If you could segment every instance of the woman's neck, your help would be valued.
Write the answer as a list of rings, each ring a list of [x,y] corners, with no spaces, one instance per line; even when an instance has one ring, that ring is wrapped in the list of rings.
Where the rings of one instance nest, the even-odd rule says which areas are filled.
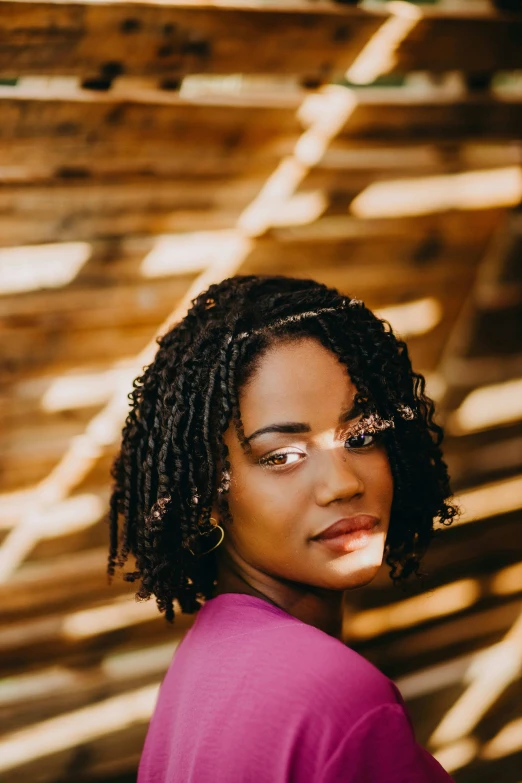
[[[262,573],[250,566],[246,567],[234,561],[224,549],[219,556],[217,585],[214,596],[225,593],[238,593],[256,596],[278,607],[300,620],[319,629],[333,637],[342,640],[342,631],[344,592],[320,589],[309,585],[293,583],[286,580],[279,580],[273,576]]]

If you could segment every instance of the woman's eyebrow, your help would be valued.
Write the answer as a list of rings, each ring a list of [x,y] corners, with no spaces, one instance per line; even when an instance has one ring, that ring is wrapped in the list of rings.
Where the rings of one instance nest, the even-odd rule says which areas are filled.
[[[254,439],[266,433],[287,433],[292,434],[310,432],[311,428],[310,424],[299,422],[284,422],[271,424],[256,430],[250,435],[245,438],[246,443],[250,443]],[[341,412],[339,419],[339,423],[345,423],[357,417],[362,412],[361,405],[353,404],[350,408]]]

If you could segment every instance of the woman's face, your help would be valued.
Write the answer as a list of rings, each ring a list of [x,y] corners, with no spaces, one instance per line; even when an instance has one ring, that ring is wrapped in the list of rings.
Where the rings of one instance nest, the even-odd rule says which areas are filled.
[[[372,581],[382,563],[393,495],[393,480],[385,448],[375,435],[353,436],[354,426],[362,415],[342,422],[343,414],[352,407],[357,390],[337,357],[311,337],[273,345],[261,359],[258,368],[240,393],[240,406],[245,435],[250,439],[251,453],[245,453],[232,424],[225,434],[231,468],[231,481],[228,501],[234,524],[226,526],[224,545],[240,571],[242,566],[247,573],[337,591],[358,587]],[[350,551],[335,550],[313,537],[337,521],[357,514],[373,515],[378,520],[370,534],[368,543],[361,548]],[[290,423],[294,432],[274,431],[256,432],[275,426]],[[351,436],[347,449],[344,442]]]

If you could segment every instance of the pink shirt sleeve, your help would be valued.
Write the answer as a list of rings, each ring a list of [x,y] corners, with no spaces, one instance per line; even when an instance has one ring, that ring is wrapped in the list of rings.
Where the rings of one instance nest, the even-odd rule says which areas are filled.
[[[368,712],[350,731],[328,762],[321,777],[320,783],[408,783],[453,783],[452,779],[436,760],[421,746],[417,743],[409,717],[400,704],[384,704]]]

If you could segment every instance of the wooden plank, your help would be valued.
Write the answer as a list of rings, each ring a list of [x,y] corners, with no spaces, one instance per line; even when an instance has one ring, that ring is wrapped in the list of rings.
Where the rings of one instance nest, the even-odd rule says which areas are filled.
[[[4,246],[123,237],[128,235],[223,229],[232,228],[242,211],[260,191],[267,178],[256,173],[242,177],[191,176],[162,179],[151,176],[138,176],[102,179],[91,178],[28,183],[13,183],[0,185],[0,235]],[[371,170],[344,172],[320,168],[306,177],[297,194],[320,190],[327,204],[325,215],[346,215],[351,203],[357,194],[375,179],[376,172]]]
[[[82,211],[74,192],[75,188],[69,185],[61,187],[62,193],[72,192],[71,202],[61,201],[56,190],[50,195],[55,208],[51,208],[48,214],[31,213],[26,199],[27,193],[19,193],[18,214],[10,218],[0,213],[0,231],[4,247],[54,243],[64,241],[91,241],[100,239],[117,240],[136,231],[153,236],[158,234],[212,230],[225,230],[233,228],[242,210],[239,205],[231,203],[219,208],[206,210],[189,205],[187,209],[168,210],[166,203],[155,215],[153,208],[147,206],[151,197],[145,190],[142,194],[143,199],[131,208],[118,210],[117,202],[104,211],[104,198],[95,199],[102,207],[93,204],[91,208]],[[46,200],[43,188],[37,195],[37,200]]]
[[[522,352],[508,356],[489,355],[476,358],[463,358],[456,356],[444,358],[444,364],[441,368],[445,378],[451,379],[454,386],[468,389],[480,386],[501,383],[519,378],[522,373]]]
[[[387,635],[366,643],[347,643],[376,665],[391,678],[402,676],[413,669],[435,664],[500,641],[507,632],[522,610],[522,602],[519,597],[504,602],[482,607],[460,616],[451,616],[433,623],[430,627],[423,629],[415,627],[406,633],[402,632]]]
[[[392,270],[390,295],[378,303],[393,304],[393,292],[408,282],[405,274],[411,267],[412,285],[422,284],[424,274],[443,274],[449,267],[447,256],[461,254],[460,268],[472,268],[501,217],[499,211],[442,213],[416,218],[375,220],[333,215],[302,226],[273,229],[264,237],[258,239],[242,268],[264,273],[281,271],[286,274],[307,273],[316,268],[318,255],[329,272],[341,275],[349,269],[355,284],[369,290],[381,290],[378,273],[382,264]],[[214,247],[229,236],[227,232],[205,232],[195,236],[183,233],[159,236],[141,236],[96,240],[91,243],[91,257],[67,287],[23,292],[3,299],[0,327],[45,328],[53,312],[52,328],[69,328],[73,322],[55,320],[77,318],[76,326],[154,323],[154,308],[176,300],[184,294],[197,272],[197,265],[190,271],[189,260],[197,261],[196,251],[201,252],[203,262],[209,243]],[[176,261],[163,277],[144,277],[143,262],[151,253],[163,247],[165,253],[177,253]],[[32,251],[30,245],[25,249],[29,259]],[[129,307],[135,311],[130,321]]]
[[[0,36],[5,42],[0,51],[0,74],[14,77],[26,74],[77,74],[82,76],[153,75],[177,80],[190,73],[250,73],[297,74],[309,78],[327,79],[335,74],[342,74],[387,15],[380,13],[369,14],[359,10],[325,2],[311,4],[306,2],[283,3],[268,8],[261,2],[155,4],[114,2],[101,5],[95,2],[56,3],[52,2],[14,2],[3,0],[0,4]]]
[[[448,248],[461,248],[465,259],[469,248],[482,248],[505,215],[503,208],[476,211],[463,210],[400,218],[359,218],[346,214],[331,214],[305,224],[271,228],[263,238],[257,239],[253,258],[260,252],[268,269],[283,265],[288,271],[296,267],[292,256],[299,255],[303,263],[309,258],[313,267],[316,262],[312,246],[316,246],[321,255],[334,266],[342,265],[353,257],[362,264],[374,264],[383,253],[391,253],[390,258],[424,267],[443,260]],[[141,273],[142,262],[152,251],[171,242],[180,249],[180,271],[173,270],[168,285],[189,285],[192,279],[190,272],[184,272],[184,241],[188,242],[186,250],[191,259],[194,255],[194,247],[189,243],[198,238],[189,233],[178,232],[164,236],[128,234],[120,237],[115,232],[111,237],[90,240],[89,259],[66,289],[71,298],[63,302],[59,289],[54,290],[21,292],[11,299],[3,298],[1,314],[5,317],[16,314],[30,316],[56,308],[65,313],[82,305],[73,298],[82,290],[102,289],[150,283]],[[202,254],[205,249],[203,242],[206,236],[213,246],[222,238],[224,242],[229,234],[216,232],[199,234]],[[332,189],[346,188],[346,177],[339,175]],[[32,259],[33,247],[25,245],[17,251],[27,253],[27,259]],[[61,253],[67,253],[67,245],[58,244],[52,248]],[[38,264],[38,253],[48,247],[34,247],[34,263]],[[280,256],[274,264],[270,260],[272,252]],[[314,182],[319,187],[324,180],[319,179]],[[217,216],[213,210],[209,218]],[[105,291],[105,296],[111,296],[110,291]]]
[[[485,142],[496,139],[517,140],[522,139],[522,102],[519,97],[505,97],[488,93],[474,95],[458,94],[451,96],[435,90],[423,92],[399,88],[356,91],[361,97],[356,108],[347,120],[343,129],[332,143],[331,150],[342,150],[350,142],[358,141],[387,143],[453,143],[473,139]]]
[[[148,718],[134,722],[119,731],[109,730],[102,735],[83,741],[77,746],[71,746],[59,751],[46,753],[41,757],[31,761],[27,760],[9,770],[2,772],[2,783],[17,783],[21,780],[42,783],[55,783],[59,780],[67,780],[73,768],[75,783],[89,783],[93,781],[104,781],[104,783],[132,783],[136,781],[138,765],[148,724]],[[122,724],[126,722],[122,713]]]
[[[157,233],[231,227],[243,209],[256,196],[265,180],[262,176],[236,181],[226,178],[210,177],[161,180],[151,177],[105,181],[77,180],[69,182],[53,182],[46,185],[0,185],[0,234],[4,246],[118,236],[133,233]]]
[[[324,194],[327,206],[322,215],[333,215],[346,214],[351,211],[353,200],[367,188],[374,186],[374,190],[378,190],[380,185],[390,193],[389,197],[392,201],[396,191],[398,199],[404,196],[406,186],[403,181],[417,188],[416,193],[429,194],[431,185],[438,185],[448,202],[444,202],[442,195],[438,203],[436,198],[426,204],[425,210],[427,214],[441,210],[448,211],[450,207],[443,204],[448,204],[453,184],[457,184],[461,174],[464,181],[469,173],[470,178],[476,177],[478,181],[486,180],[482,183],[486,189],[488,178],[493,182],[506,176],[506,172],[518,178],[519,167],[511,169],[484,167],[477,171],[452,162],[451,158],[446,162],[442,162],[436,170],[429,167],[401,172],[378,169],[372,171],[332,169],[319,166],[310,170],[297,192],[302,193],[319,190]],[[455,202],[455,209],[462,209],[472,211],[472,202],[469,196],[467,201],[463,197]],[[503,202],[501,194],[492,198],[492,207],[502,207],[507,199]],[[407,206],[402,210],[398,210],[397,218],[408,212]],[[386,210],[381,206],[381,213],[386,216]],[[475,209],[482,211],[479,204]],[[376,216],[380,212],[375,210]],[[360,211],[364,214],[362,207]]]
[[[93,2],[62,3],[2,0],[2,39],[9,41],[1,48],[0,73],[10,77],[26,74],[52,73],[114,76],[122,72],[139,75],[154,74],[179,78],[188,73],[289,73],[324,79],[342,74],[388,16],[379,4],[363,10],[325,2],[311,4],[297,0],[269,8],[263,3],[179,3],[175,5],[114,2],[101,6]],[[468,9],[441,2],[437,8],[422,8],[419,21],[397,50],[394,70],[401,73],[413,70],[445,71],[458,69],[474,72],[519,68],[522,64],[522,54],[519,43],[522,37],[522,22],[512,16],[499,14],[484,1]]]
[[[91,282],[80,277],[64,288],[36,291],[5,298],[0,319],[0,327],[13,328],[17,326],[37,330],[43,335],[50,327],[55,333],[61,330],[65,331],[72,327],[77,329],[104,328],[160,324],[186,292],[196,276],[187,272],[164,277],[148,278],[141,276],[137,270],[135,279],[128,282],[122,280],[120,285],[110,278]]]
[[[476,521],[468,525],[460,525],[441,528],[439,525],[427,552],[422,561],[421,569],[425,575],[420,579],[411,578],[403,590],[395,589],[389,577],[389,569],[385,564],[379,571],[375,579],[370,583],[368,590],[350,594],[350,604],[359,611],[380,607],[403,600],[460,579],[486,576],[486,591],[490,586],[489,575],[522,560],[522,542],[516,534],[520,523],[518,510],[507,514],[499,515]]]
[[[0,464],[0,492],[8,492],[34,488],[35,484],[45,479],[48,475],[50,470],[57,464],[63,453],[62,451],[54,460],[47,457],[40,461],[32,461],[26,472],[22,469],[20,461],[8,460],[4,459]],[[110,470],[112,459],[112,451],[108,452],[95,461],[86,477],[77,488],[78,493],[89,492],[92,485],[106,485],[110,478]],[[99,536],[95,534],[93,538],[79,536],[77,543],[82,543],[83,546],[94,546],[106,538],[104,531]],[[47,541],[43,545],[44,554],[52,554],[58,556],[62,551],[60,546],[55,547]]]
[[[3,330],[2,339],[6,341],[3,356],[5,371],[4,380],[10,374],[12,378],[30,372],[32,376],[41,372],[61,373],[72,368],[78,369],[96,362],[115,362],[138,354],[154,335],[156,330],[149,325],[140,324],[135,326],[118,327],[98,329],[80,330],[70,340],[65,332],[47,332],[39,344],[42,354],[35,355],[35,339],[38,339],[39,330],[25,330],[23,335],[18,328]]]
[[[390,246],[409,240],[412,244],[425,242],[432,237],[437,237],[444,246],[466,246],[483,243],[500,224],[506,214],[503,208],[478,211],[461,211],[443,212],[411,217],[393,218],[357,218],[346,214],[325,216],[304,225],[271,228],[266,236],[287,245],[294,243],[308,244],[315,243],[322,245],[328,243],[359,243],[366,247],[370,241],[385,242]]]
[[[236,174],[246,171],[271,171],[280,157],[290,153],[301,129],[296,113],[303,91],[283,91],[270,107],[263,98],[241,96],[213,102],[184,100],[165,91],[114,90],[107,93],[65,88],[61,91],[43,86],[0,88],[0,109],[4,118],[0,132],[0,165],[12,179],[22,179],[148,172],[161,177],[210,174]],[[398,168],[402,159],[408,173],[438,173],[459,163],[470,165],[468,150],[447,147],[477,138],[484,146],[488,141],[521,139],[522,101],[485,95],[449,97],[434,89],[422,94],[408,88],[357,89],[357,104],[338,138],[334,139],[322,165],[352,169],[352,175],[364,168],[378,172]],[[483,149],[486,165],[509,165],[517,162],[515,151],[504,148],[503,163],[496,148],[489,157]],[[442,151],[421,147],[424,143],[444,143]],[[387,144],[388,156],[378,146]],[[394,150],[390,145],[409,145]]]
[[[78,664],[88,665],[99,661],[100,648],[106,650],[118,646],[137,646],[145,637],[152,643],[175,639],[193,623],[194,616],[177,611],[177,620],[174,627],[167,623],[164,616],[158,611],[153,598],[146,602],[136,602],[133,597],[132,585],[127,585],[127,595],[114,596],[110,602],[93,601],[89,607],[76,611],[61,610],[37,617],[15,621],[4,627],[0,641],[0,662],[4,671],[12,674],[39,670],[43,664],[50,662],[65,663],[74,661]]]
[[[5,435],[9,428],[22,425],[24,421],[31,421],[37,427],[48,421],[59,423],[66,420],[79,427],[87,425],[95,410],[102,406],[102,400],[107,400],[111,392],[116,386],[116,375],[112,365],[92,365],[84,368],[84,372],[77,375],[79,384],[83,384],[83,389],[88,384],[93,393],[90,400],[85,398],[76,405],[58,404],[58,409],[44,409],[43,401],[47,393],[53,389],[53,384],[58,384],[68,377],[67,375],[42,375],[40,382],[37,377],[13,384],[5,383],[0,390],[0,429]],[[75,382],[73,375],[69,374],[71,383]]]
[[[121,595],[128,594],[131,587],[120,578],[115,579],[112,585],[107,584],[106,567],[108,553],[107,544],[91,549],[71,551],[54,558],[49,557],[42,560],[25,562],[11,579],[11,585],[16,585],[16,590],[5,584],[0,584],[0,595],[2,599],[0,611],[0,623],[7,623],[24,618],[35,617],[61,610],[66,611],[80,610],[94,604],[112,600]],[[108,490],[104,487],[105,495]]]
[[[447,456],[447,460],[450,474],[453,479],[453,484],[456,488],[495,481],[505,475],[522,472],[522,427],[518,424],[501,431],[496,429],[491,432],[491,442],[474,450],[457,454],[452,451],[451,446]]]
[[[454,70],[482,74],[499,70],[516,69],[522,67],[522,21],[519,16],[496,13],[491,3],[457,4],[447,2],[424,7],[420,21],[400,44],[394,54],[393,72],[404,73],[413,70],[428,70],[439,72]]]
[[[401,138],[392,127],[390,133],[396,137],[392,143],[372,138],[373,129],[369,128],[368,136],[363,136],[357,140],[349,138],[349,128],[346,124],[343,138],[334,137],[319,164],[320,169],[347,171],[386,171],[389,177],[394,176],[394,171],[400,176],[409,176],[410,172],[426,170],[439,171],[452,165],[454,170],[461,169],[475,170],[520,165],[520,144],[492,140],[481,142],[480,138],[447,139],[443,125],[439,136],[431,141],[422,142],[408,137],[408,125],[405,130],[405,136]],[[375,117],[374,129],[380,127],[381,119],[386,113],[387,105],[383,103],[383,112]],[[412,106],[412,120],[415,120],[415,106]],[[450,133],[455,132],[452,125]]]
[[[0,680],[0,700],[3,716],[3,727],[9,727],[9,731],[16,731],[62,714],[76,710],[98,701],[157,682],[165,673],[182,633],[171,628],[173,640],[135,650],[127,650],[118,646],[114,647],[96,664],[84,667],[47,665],[43,660],[41,670],[11,677],[4,692]],[[119,662],[122,670],[116,670]],[[21,693],[15,691],[17,684]],[[44,679],[47,674],[48,686]]]
[[[356,290],[372,300],[372,307],[389,305],[397,301],[395,296],[400,290],[403,301],[416,298],[419,293],[443,291],[451,271],[462,279],[473,277],[483,244],[467,245],[466,250],[462,248],[445,247],[435,254],[430,264],[416,261],[415,253],[420,245],[405,240],[390,244],[383,240],[361,240],[357,242],[297,242],[278,243],[268,238],[259,239],[242,266],[242,274],[257,274],[282,268],[285,274],[301,277],[317,276],[335,286]]]
[[[92,175],[147,173],[161,177],[214,175],[233,176],[246,171],[256,171],[267,176],[275,168],[280,157],[290,153],[301,129],[295,113],[300,100],[289,100],[287,105],[267,105],[236,101],[216,103],[183,100],[169,92],[157,90],[147,92],[145,98],[139,99],[140,92],[120,90],[106,94],[83,90],[64,90],[60,99],[55,89],[47,89],[43,86],[29,90],[0,88],[0,111],[4,120],[0,129],[0,166],[14,179],[42,179],[54,176],[71,178]]]

